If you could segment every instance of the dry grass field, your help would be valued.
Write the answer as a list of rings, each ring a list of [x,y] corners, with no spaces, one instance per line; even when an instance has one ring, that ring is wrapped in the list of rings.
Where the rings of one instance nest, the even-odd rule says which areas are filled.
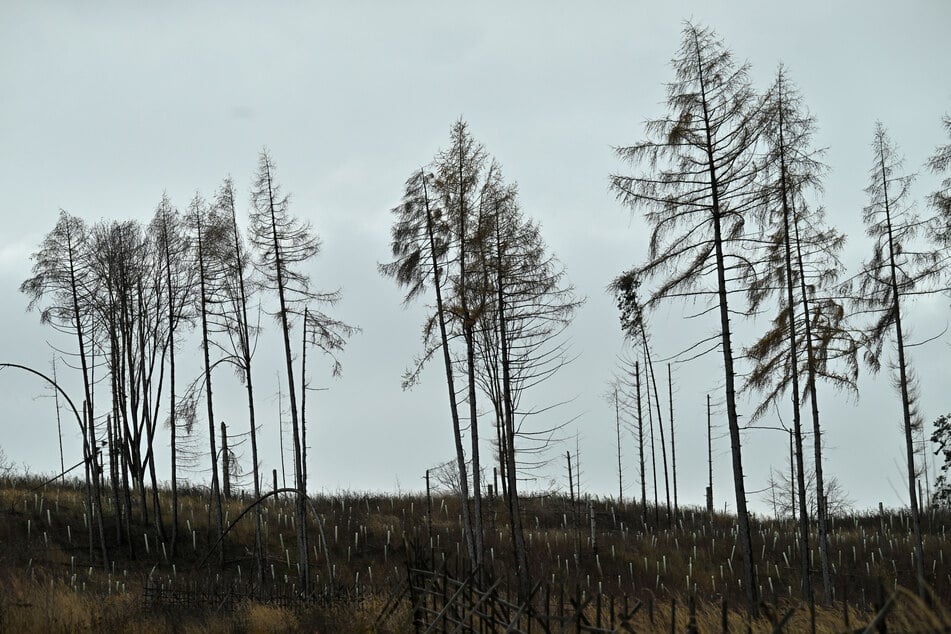
[[[314,498],[326,544],[311,516],[309,524],[312,597],[301,597],[292,500],[277,496],[262,504],[266,562],[261,585],[254,584],[253,514],[246,514],[225,537],[220,557],[211,550],[216,537],[207,496],[198,490],[182,492],[181,523],[175,555],[153,526],[134,513],[130,537],[116,534],[111,496],[106,492],[103,505],[109,561],[103,563],[97,540],[90,556],[88,516],[81,482],[42,485],[39,479],[7,477],[0,484],[0,632],[326,632],[413,631],[413,610],[407,594],[382,624],[377,617],[407,580],[407,567],[424,562],[453,571],[463,568],[458,498],[434,496],[430,516],[426,497],[344,493]],[[940,631],[950,625],[951,569],[944,562],[951,552],[944,528],[951,518],[932,512],[925,520],[926,572],[933,595],[928,606],[907,588],[915,588],[908,519],[898,511],[835,518],[831,528],[834,603],[811,607],[800,598],[798,549],[791,521],[756,518],[754,541],[763,607],[760,619],[749,621],[744,605],[733,517],[687,509],[668,521],[665,513],[614,500],[573,503],[561,494],[525,498],[523,509],[533,580],[542,583],[551,597],[574,593],[603,599],[605,629],[624,601],[642,606],[629,621],[636,631],[672,631],[688,630],[687,597],[694,597],[699,632],[721,632],[725,613],[729,631],[769,632],[791,610],[784,632],[842,632],[867,626],[883,603],[891,600],[887,631]],[[485,515],[487,567],[502,592],[514,591],[513,567],[504,504],[495,499]],[[240,496],[226,501],[228,523],[247,507],[249,500]],[[812,535],[812,570],[818,570],[818,553]],[[821,597],[821,574],[812,577],[817,597]],[[618,608],[609,616],[606,608],[612,598]],[[595,623],[593,602],[584,614]],[[171,512],[161,509],[167,532]],[[593,539],[590,522],[592,509],[595,520]]]

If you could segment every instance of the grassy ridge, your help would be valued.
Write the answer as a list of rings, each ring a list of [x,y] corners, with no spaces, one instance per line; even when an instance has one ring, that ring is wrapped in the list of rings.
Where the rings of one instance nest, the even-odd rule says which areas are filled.
[[[103,499],[110,562],[100,562],[97,548],[90,559],[84,490],[78,481],[40,486],[37,479],[5,478],[0,487],[0,631],[207,631],[370,631],[378,612],[404,579],[407,559],[430,558],[457,563],[462,554],[459,502],[454,496],[435,496],[430,530],[425,496],[342,493],[314,498],[323,523],[326,546],[310,517],[311,567],[319,599],[305,603],[295,602],[299,585],[292,500],[276,497],[264,503],[265,566],[263,587],[252,588],[254,529],[250,513],[225,538],[222,558],[208,555],[216,537],[207,494],[194,490],[182,493],[180,534],[174,557],[151,523],[144,523],[135,500],[130,542],[116,533],[111,497]],[[722,600],[726,600],[734,628],[745,627],[734,517],[685,509],[670,523],[664,515],[610,499],[574,504],[560,494],[524,499],[524,520],[533,578],[560,587],[651,602],[654,622],[643,609],[633,622],[641,630],[669,627],[671,601],[679,603],[678,620],[686,624],[685,600],[689,593],[696,595],[701,631],[719,631]],[[896,591],[900,600],[889,622],[936,623],[947,617],[939,608],[927,610],[901,587],[914,587],[910,526],[906,515],[895,512],[834,518],[829,535],[836,603],[816,608],[817,630],[844,631],[846,605],[852,627],[871,620],[875,603]],[[763,623],[754,623],[754,631],[771,629],[769,617],[778,618],[790,607],[802,607],[795,527],[790,521],[756,518],[753,525],[759,579],[767,608]],[[949,517],[931,513],[924,522],[927,580],[941,606],[951,602],[951,568],[943,562],[951,553],[944,529]],[[145,587],[185,591],[223,587],[239,594],[227,616],[207,607],[180,609],[146,606]],[[503,578],[514,569],[503,501],[495,500],[485,515],[487,564]],[[386,623],[391,631],[412,630],[408,604]],[[796,609],[789,631],[809,630],[809,609]],[[236,518],[251,500],[239,497],[225,502],[228,519]],[[818,569],[818,554],[813,534],[813,569]],[[812,584],[821,591],[821,578],[816,573]],[[166,528],[171,512],[163,507]],[[591,510],[595,521],[594,540],[591,531]]]

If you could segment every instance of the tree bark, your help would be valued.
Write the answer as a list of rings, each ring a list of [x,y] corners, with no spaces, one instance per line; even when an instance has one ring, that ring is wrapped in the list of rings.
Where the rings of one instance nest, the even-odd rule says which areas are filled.
[[[916,483],[917,479],[914,457],[913,432],[910,397],[908,386],[909,382],[901,317],[900,297],[896,273],[897,267],[890,204],[888,196],[888,182],[885,164],[884,148],[880,144],[879,151],[887,228],[890,277],[898,357],[899,380],[902,402],[910,506],[915,550],[915,566],[919,597],[925,601],[927,594],[924,578],[923,549]]]

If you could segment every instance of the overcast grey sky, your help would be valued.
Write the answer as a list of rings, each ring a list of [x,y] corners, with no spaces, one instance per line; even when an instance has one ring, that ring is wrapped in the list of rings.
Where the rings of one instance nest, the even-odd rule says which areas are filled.
[[[644,223],[617,204],[608,190],[608,173],[624,170],[611,149],[643,138],[643,120],[660,115],[684,18],[713,27],[740,60],[749,59],[758,88],[765,88],[782,60],[819,122],[818,145],[829,147],[825,201],[830,221],[850,237],[845,257],[853,267],[870,250],[860,226],[874,121],[881,119],[907,159],[907,170],[922,172],[913,193],[921,203],[938,181],[921,166],[942,138],[941,116],[951,111],[951,2],[772,2],[268,3],[62,3],[4,2],[0,5],[0,324],[0,360],[48,366],[52,345],[72,344],[41,325],[17,287],[30,273],[29,255],[54,224],[60,207],[89,221],[135,218],[147,223],[164,191],[183,209],[197,189],[210,196],[225,175],[232,174],[244,204],[260,148],[269,147],[295,213],[312,221],[324,241],[324,251],[309,269],[319,287],[344,289],[336,315],[363,328],[343,354],[344,375],[335,381],[319,361],[313,365],[314,383],[330,388],[311,398],[311,489],[419,490],[425,469],[452,456],[452,442],[440,369],[434,365],[413,392],[400,391],[400,373],[418,351],[422,308],[400,309],[401,291],[375,271],[388,254],[389,209],[398,202],[406,176],[448,144],[449,126],[460,116],[519,187],[523,210],[542,224],[544,235],[586,303],[569,332],[577,360],[550,381],[539,401],[574,396],[551,420],[569,420],[580,439],[584,491],[616,494],[614,411],[602,398],[622,345],[615,306],[603,289],[620,270],[641,262],[647,249]],[[902,504],[900,405],[888,377],[863,375],[859,403],[823,392],[829,472],[837,477],[861,507]],[[58,465],[54,408],[37,381],[6,371],[0,374],[0,449],[35,472],[52,472]],[[721,361],[713,356],[674,369],[680,501],[700,505],[705,484],[705,394],[722,401]],[[913,352],[926,421],[950,410],[947,334]],[[265,469],[276,467],[277,332],[271,327],[262,340],[258,387],[263,411]],[[765,488],[771,466],[785,468],[787,445],[775,431],[745,433],[748,492]],[[655,353],[659,358],[712,331],[716,324],[683,321],[684,309],[672,304],[655,318]],[[944,296],[910,306],[910,330],[922,339],[943,331],[949,318],[948,299]],[[241,430],[243,395],[232,377],[220,378],[219,416]],[[728,444],[721,431],[715,443],[717,505],[722,506],[732,491]],[[625,436],[626,492],[637,492],[632,436]],[[78,432],[67,421],[67,464],[80,459]],[[562,461],[549,474],[566,487]],[[759,495],[750,493],[753,509],[767,511]],[[183,354],[198,357],[193,340]]]

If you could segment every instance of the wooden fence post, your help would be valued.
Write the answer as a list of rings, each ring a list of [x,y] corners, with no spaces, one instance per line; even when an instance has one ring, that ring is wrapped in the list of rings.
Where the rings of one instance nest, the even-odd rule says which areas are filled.
[[[696,618],[696,614],[695,597],[693,593],[690,593],[688,597],[688,617],[687,634],[698,634],[698,628]]]
[[[596,528],[595,512],[593,502],[588,498],[588,507],[590,523],[590,537],[592,553],[597,554],[598,552]]]

